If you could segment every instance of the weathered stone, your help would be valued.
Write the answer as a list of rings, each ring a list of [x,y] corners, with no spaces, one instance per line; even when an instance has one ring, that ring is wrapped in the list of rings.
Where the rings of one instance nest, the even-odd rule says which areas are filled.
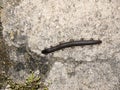
[[[67,67],[63,64],[59,62],[57,62],[53,65],[55,66],[52,68],[48,77],[49,82],[52,82],[52,84],[51,84],[49,89],[52,90],[120,90],[118,89],[113,89],[116,88],[119,83],[119,81],[117,77],[115,76],[111,67],[108,63],[97,63],[99,62],[93,63],[88,63],[90,62],[83,64],[79,65],[76,67],[74,67],[74,71],[70,71],[73,73],[74,72],[75,74],[69,77],[68,71],[66,69]],[[71,64],[67,65],[70,66],[70,65]]]
[[[9,68],[8,73],[15,81],[23,81],[24,78],[28,76],[31,71],[39,71],[39,75],[43,76],[46,82],[50,82],[52,83],[49,88],[51,90],[62,90],[60,89],[67,90],[120,90],[120,66],[119,68],[120,60],[120,28],[120,1],[118,0],[73,0],[75,1],[69,0],[11,0],[4,0],[3,3],[2,18],[3,28],[3,35],[6,42],[10,48],[9,53],[11,61],[15,62],[14,66]],[[66,42],[71,40],[71,39],[75,40],[79,40],[82,38],[87,39],[87,40],[92,38],[96,40],[98,39],[102,40],[102,44],[98,45],[81,47],[69,48],[63,50],[57,51],[52,54],[46,55],[42,55],[41,51],[46,48],[57,45],[62,41]]]
[[[13,0],[11,5],[11,1],[4,1],[4,4],[5,8],[3,11],[3,15],[2,19],[4,26],[4,36],[9,45],[14,45],[18,47],[22,44],[28,43],[28,45],[31,49],[31,50],[40,55],[41,55],[41,50],[42,50],[46,47],[54,46],[55,45],[59,44],[59,42],[64,41],[69,41],[70,39],[79,40],[82,38],[89,39],[91,38],[96,39],[100,39],[104,42],[100,45],[94,46],[91,49],[90,46],[82,48],[80,47],[64,49],[63,51],[58,51],[53,54],[53,57],[60,57],[65,59],[71,57],[76,60],[78,61],[82,60],[89,61],[97,60],[95,58],[106,59],[106,57],[112,57],[112,55],[120,50],[118,47],[120,43],[119,44],[120,36],[119,38],[120,33],[118,31],[120,27],[119,26],[120,23],[119,18],[120,20],[119,10],[115,9],[119,6],[119,3],[113,2],[108,2],[108,0],[100,1],[97,2],[97,4],[94,0],[88,1],[89,0],[75,1],[66,1],[68,0],[62,1],[51,1],[53,0],[45,1],[40,0],[32,1],[25,1],[17,2],[20,4],[14,6],[13,4],[16,3],[16,0]]]

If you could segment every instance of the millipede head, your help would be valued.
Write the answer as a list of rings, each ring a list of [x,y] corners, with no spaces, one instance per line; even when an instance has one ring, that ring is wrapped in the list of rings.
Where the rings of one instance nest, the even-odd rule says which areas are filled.
[[[41,53],[47,55],[47,50],[45,49],[41,51]]]

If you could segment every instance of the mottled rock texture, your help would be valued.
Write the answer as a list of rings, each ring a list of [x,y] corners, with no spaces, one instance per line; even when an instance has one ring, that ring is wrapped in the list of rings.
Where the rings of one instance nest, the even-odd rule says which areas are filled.
[[[16,64],[8,70],[10,76],[14,79],[20,81],[24,79],[30,71],[35,71],[39,70],[40,71],[39,75],[43,75],[45,82],[51,82],[51,85],[49,87],[50,90],[120,90],[120,0],[4,0],[3,3],[2,18],[3,28],[3,35],[6,42],[10,48],[10,59]],[[79,40],[82,38],[88,40],[92,38],[96,40],[99,39],[103,41],[101,45],[88,46],[82,47],[69,48],[55,52],[55,53],[47,55],[43,55],[41,52],[44,48],[56,45],[63,41],[66,42],[72,39],[75,40]]]

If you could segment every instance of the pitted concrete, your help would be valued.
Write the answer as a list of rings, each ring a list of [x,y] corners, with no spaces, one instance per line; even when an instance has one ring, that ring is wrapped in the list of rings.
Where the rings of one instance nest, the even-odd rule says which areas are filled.
[[[120,76],[119,74],[120,70],[119,64],[120,62],[120,32],[120,1],[118,0],[60,0],[25,0],[17,2],[17,0],[7,1],[9,0],[4,0],[3,2],[2,21],[4,29],[3,30],[3,35],[5,39],[7,44],[11,47],[13,46],[20,49],[21,48],[24,50],[25,47],[26,52],[30,53],[33,60],[35,59],[35,62],[41,60],[35,57],[36,55],[40,57],[45,57],[50,65],[49,71],[47,73],[47,81],[51,81],[52,83],[49,89],[52,90],[98,90],[119,90]],[[79,40],[82,38],[88,40],[92,38],[96,40],[98,39],[102,40],[102,44],[100,45],[89,46],[81,47],[69,48],[55,52],[46,56],[41,53],[44,48],[48,48],[52,46],[58,45],[61,42],[66,42],[72,39],[75,40]],[[25,58],[25,53],[17,51],[12,49],[10,55],[11,60],[21,62],[24,64],[26,63]],[[31,68],[29,63],[22,72],[27,73],[25,69]],[[14,75],[17,76],[13,69]],[[27,48],[29,48],[31,52],[28,51]],[[33,71],[38,69],[36,67]],[[20,73],[20,71],[16,73]],[[17,78],[19,78],[19,74],[18,76]]]

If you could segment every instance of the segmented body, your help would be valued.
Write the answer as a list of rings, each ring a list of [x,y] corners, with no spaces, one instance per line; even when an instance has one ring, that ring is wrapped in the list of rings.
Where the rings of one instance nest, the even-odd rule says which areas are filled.
[[[89,45],[93,45],[102,43],[102,41],[100,40],[80,40],[78,41],[73,41],[62,43],[56,46],[42,50],[42,54],[48,54],[52,52],[53,52],[66,48],[76,46],[80,46]]]

